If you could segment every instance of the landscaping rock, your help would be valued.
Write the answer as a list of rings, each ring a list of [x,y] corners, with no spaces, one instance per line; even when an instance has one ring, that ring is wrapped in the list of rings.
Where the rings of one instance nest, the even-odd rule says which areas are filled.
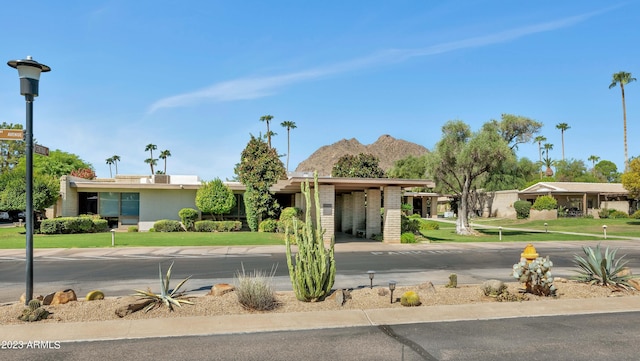
[[[495,297],[502,293],[506,288],[506,286],[503,281],[492,279],[494,280],[488,280],[483,283],[481,287],[485,295]]]
[[[65,304],[72,301],[77,301],[77,297],[75,293],[72,289],[67,289],[65,290],[56,292],[53,297],[50,304],[52,305]]]
[[[115,313],[118,317],[122,318],[128,315],[138,311],[142,309],[155,301],[153,300],[144,300],[144,301],[123,306],[120,307],[115,310]]]
[[[19,299],[19,303],[24,304],[26,303],[26,293],[22,293],[22,294]],[[43,301],[43,296],[41,295],[37,295],[39,296],[34,297],[34,299],[39,299],[37,300]]]
[[[224,283],[213,285],[210,291],[207,295],[216,296],[221,296],[227,293],[231,292],[235,290],[235,287],[232,285]]]
[[[378,295],[381,296],[385,296],[389,295],[389,291],[385,288],[378,288]]]
[[[340,305],[338,306],[343,306],[345,302],[345,295],[343,290],[336,290],[338,291],[334,292],[335,296],[336,304]]]
[[[428,281],[419,285],[418,284],[418,289],[427,291],[427,293],[436,293],[436,290],[432,282]]]
[[[48,294],[43,298],[42,303],[44,305],[50,305],[52,301],[55,294],[55,292]]]
[[[629,280],[628,283],[635,288],[635,289],[640,291],[640,279],[636,278],[633,278]]]

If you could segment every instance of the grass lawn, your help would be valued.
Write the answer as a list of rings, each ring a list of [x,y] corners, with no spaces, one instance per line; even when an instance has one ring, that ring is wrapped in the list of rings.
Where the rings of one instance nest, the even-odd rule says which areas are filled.
[[[128,247],[203,246],[233,246],[256,245],[284,245],[284,238],[282,234],[254,232],[222,232],[218,233],[184,232],[167,233],[157,232],[116,232],[115,237],[115,247]],[[34,248],[84,248],[111,247],[111,232],[104,233],[59,235],[34,235]],[[11,249],[24,248],[26,239],[24,228],[16,227],[0,228],[0,249]]]

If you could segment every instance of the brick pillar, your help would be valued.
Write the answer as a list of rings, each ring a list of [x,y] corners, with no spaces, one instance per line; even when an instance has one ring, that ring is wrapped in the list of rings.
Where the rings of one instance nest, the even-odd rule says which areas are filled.
[[[412,215],[413,213],[413,204],[414,197],[412,196],[407,196],[406,199],[406,203],[410,205],[411,206],[411,210],[408,213],[408,215]]]
[[[438,198],[436,195],[435,197],[431,197],[430,216],[432,218],[437,218],[438,216],[438,209],[437,211],[438,203]]]
[[[380,235],[382,230],[381,223],[381,217],[380,213],[381,201],[381,192],[379,188],[366,189],[366,237],[371,238],[375,235]]]
[[[343,202],[342,213],[342,232],[351,234],[351,232],[353,225],[353,210],[352,212],[353,207],[352,194],[343,194],[342,197]]]
[[[424,218],[429,218],[429,211],[427,201],[430,198],[424,197],[422,197],[421,206],[421,217]]]
[[[330,242],[335,235],[335,223],[334,219],[335,207],[335,185],[320,185],[319,190],[320,212],[321,226],[324,231],[323,241]]]
[[[385,210],[384,217],[384,232],[383,241],[386,243],[400,243],[401,239],[401,204],[402,196],[401,187],[395,186],[386,186],[384,189],[384,206]]]
[[[341,194],[340,196],[336,196],[335,201],[335,231],[338,232],[342,232],[342,214],[343,200]]]
[[[303,215],[301,216],[303,220],[305,219],[305,215],[304,214],[306,211],[305,201],[304,197],[302,193],[296,193],[294,196],[294,206],[302,210],[303,211]]]
[[[352,195],[353,204],[352,233],[350,234],[357,235],[357,231],[361,231],[366,229],[365,221],[366,217],[365,208],[365,192],[353,192]]]

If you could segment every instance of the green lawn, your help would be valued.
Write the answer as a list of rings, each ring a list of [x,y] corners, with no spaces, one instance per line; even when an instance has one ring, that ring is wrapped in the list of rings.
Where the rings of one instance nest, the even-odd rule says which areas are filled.
[[[199,246],[233,246],[256,245],[284,245],[284,239],[282,234],[251,232],[230,232],[212,233],[190,232],[163,233],[158,232],[115,232],[115,247]],[[111,247],[111,232],[105,233],[82,234],[60,235],[34,235],[34,248],[82,248]],[[24,248],[26,239],[23,228],[12,227],[10,228],[0,228],[0,249],[9,249]]]

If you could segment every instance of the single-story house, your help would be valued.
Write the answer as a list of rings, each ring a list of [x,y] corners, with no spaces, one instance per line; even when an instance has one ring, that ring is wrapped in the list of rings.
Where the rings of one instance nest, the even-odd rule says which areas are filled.
[[[62,176],[60,182],[60,195],[53,216],[76,216],[82,214],[98,214],[107,219],[112,227],[135,225],[142,231],[149,230],[155,221],[162,219],[179,219],[178,213],[181,208],[195,208],[196,193],[202,184],[198,176],[170,175],[141,176],[137,175],[116,175],[115,178],[89,180],[70,176]],[[436,184],[430,180],[416,180],[381,178],[347,178],[319,177],[318,182],[322,215],[321,220],[327,241],[338,231],[369,237],[383,233],[385,242],[400,242],[401,206],[405,191],[416,188],[433,188]],[[271,189],[282,207],[295,206],[305,210],[304,198],[301,192],[301,183],[308,179],[313,187],[313,178],[309,176],[292,176],[275,184]],[[245,189],[242,184],[235,182],[226,182],[236,195],[238,204],[227,218],[244,219],[244,208],[242,198]],[[427,207],[427,203],[437,204],[437,194],[413,194],[412,197],[431,198],[434,202],[424,202],[420,209],[425,215],[436,216],[436,207]],[[385,210],[381,218],[381,206]]]

